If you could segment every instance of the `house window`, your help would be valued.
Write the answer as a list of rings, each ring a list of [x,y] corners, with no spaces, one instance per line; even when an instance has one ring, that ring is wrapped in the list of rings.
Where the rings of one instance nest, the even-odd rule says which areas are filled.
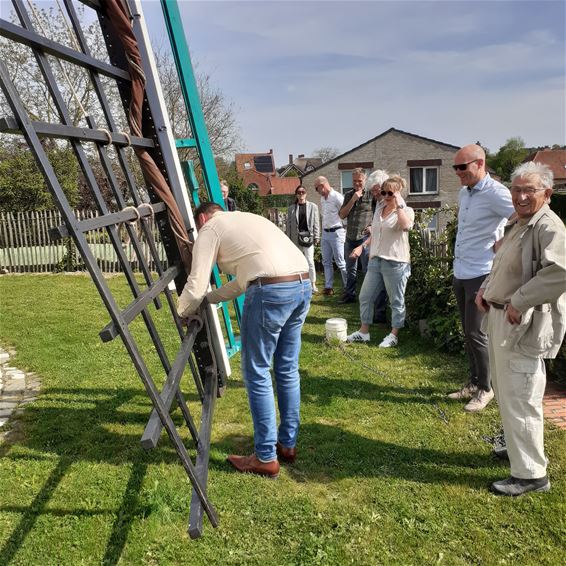
[[[246,170],[251,168],[251,164],[249,162],[245,162],[244,165],[244,169],[246,169]]]
[[[352,170],[343,170],[339,173],[341,173],[341,188],[343,194],[349,190],[353,189],[353,183]],[[371,170],[369,169],[365,169],[366,176],[370,174]]]
[[[438,167],[410,167],[410,186],[409,190],[410,194],[438,193]]]
[[[438,229],[438,213],[431,218],[431,219],[427,226],[427,229],[431,231],[436,232]]]

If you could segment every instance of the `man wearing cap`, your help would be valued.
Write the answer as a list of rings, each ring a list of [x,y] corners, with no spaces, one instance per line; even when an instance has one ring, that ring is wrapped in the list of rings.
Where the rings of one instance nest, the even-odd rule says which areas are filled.
[[[194,214],[199,231],[194,246],[191,272],[179,300],[178,313],[183,318],[194,313],[205,297],[212,303],[231,300],[245,292],[245,299],[241,324],[241,363],[244,382],[247,390],[254,429],[254,453],[249,456],[230,455],[227,460],[240,472],[249,472],[276,478],[279,473],[279,461],[294,462],[296,455],[296,445],[299,428],[300,382],[298,361],[301,344],[301,330],[310,306],[312,290],[306,258],[278,227],[263,217],[245,212],[226,212],[216,203],[204,203],[196,209]],[[215,261],[223,272],[235,276],[229,283],[207,293],[211,272]],[[281,426],[277,429],[273,390],[270,369],[273,364]]]

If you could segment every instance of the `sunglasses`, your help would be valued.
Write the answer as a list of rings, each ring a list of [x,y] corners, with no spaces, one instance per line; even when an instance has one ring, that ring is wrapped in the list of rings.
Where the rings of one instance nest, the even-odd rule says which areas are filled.
[[[384,196],[388,195],[389,196],[393,196],[395,193],[392,191],[387,191],[381,190],[381,195]]]
[[[469,162],[461,164],[452,165],[452,168],[456,171],[463,171],[467,170],[469,164],[476,162],[479,159],[476,159]]]
[[[305,195],[306,193],[306,191],[299,191],[295,194],[300,195]]]

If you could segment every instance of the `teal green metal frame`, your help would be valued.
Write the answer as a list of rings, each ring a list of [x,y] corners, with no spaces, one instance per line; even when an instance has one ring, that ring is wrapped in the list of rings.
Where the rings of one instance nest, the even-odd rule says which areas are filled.
[[[211,145],[201,105],[188,46],[177,0],[161,0],[164,18],[178,74],[193,138],[176,140],[176,148],[196,148],[200,161],[206,193],[212,201],[224,206],[221,190]],[[227,349],[227,354],[231,356],[240,349],[240,344],[234,335],[227,305],[223,302],[221,307],[228,340]],[[183,172],[190,189],[192,198],[196,207],[199,203],[198,188],[198,182],[194,173],[193,165],[191,161],[182,163]],[[243,307],[243,297],[240,296],[233,301],[237,323],[240,324]],[[213,271],[213,279],[216,286],[221,286],[221,279],[216,265]]]

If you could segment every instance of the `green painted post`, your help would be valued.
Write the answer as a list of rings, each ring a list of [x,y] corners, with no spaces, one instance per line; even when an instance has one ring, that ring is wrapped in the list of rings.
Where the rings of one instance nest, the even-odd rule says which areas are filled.
[[[165,23],[168,33],[184,99],[193,138],[176,140],[176,148],[187,147],[193,147],[197,149],[202,169],[204,183],[207,194],[212,201],[224,206],[221,190],[211,145],[201,105],[187,42],[177,0],[161,0]],[[183,163],[183,170],[189,184],[188,172],[195,188],[191,188],[194,203],[198,206],[198,184],[191,165],[187,168]],[[229,317],[225,320],[230,346],[227,350],[229,354],[239,349],[239,344],[235,341]],[[243,297],[241,296],[234,299],[235,316],[240,325],[243,308]],[[214,281],[217,285],[221,284],[216,266],[215,271],[219,278]],[[227,317],[228,311],[223,304],[223,312]]]

